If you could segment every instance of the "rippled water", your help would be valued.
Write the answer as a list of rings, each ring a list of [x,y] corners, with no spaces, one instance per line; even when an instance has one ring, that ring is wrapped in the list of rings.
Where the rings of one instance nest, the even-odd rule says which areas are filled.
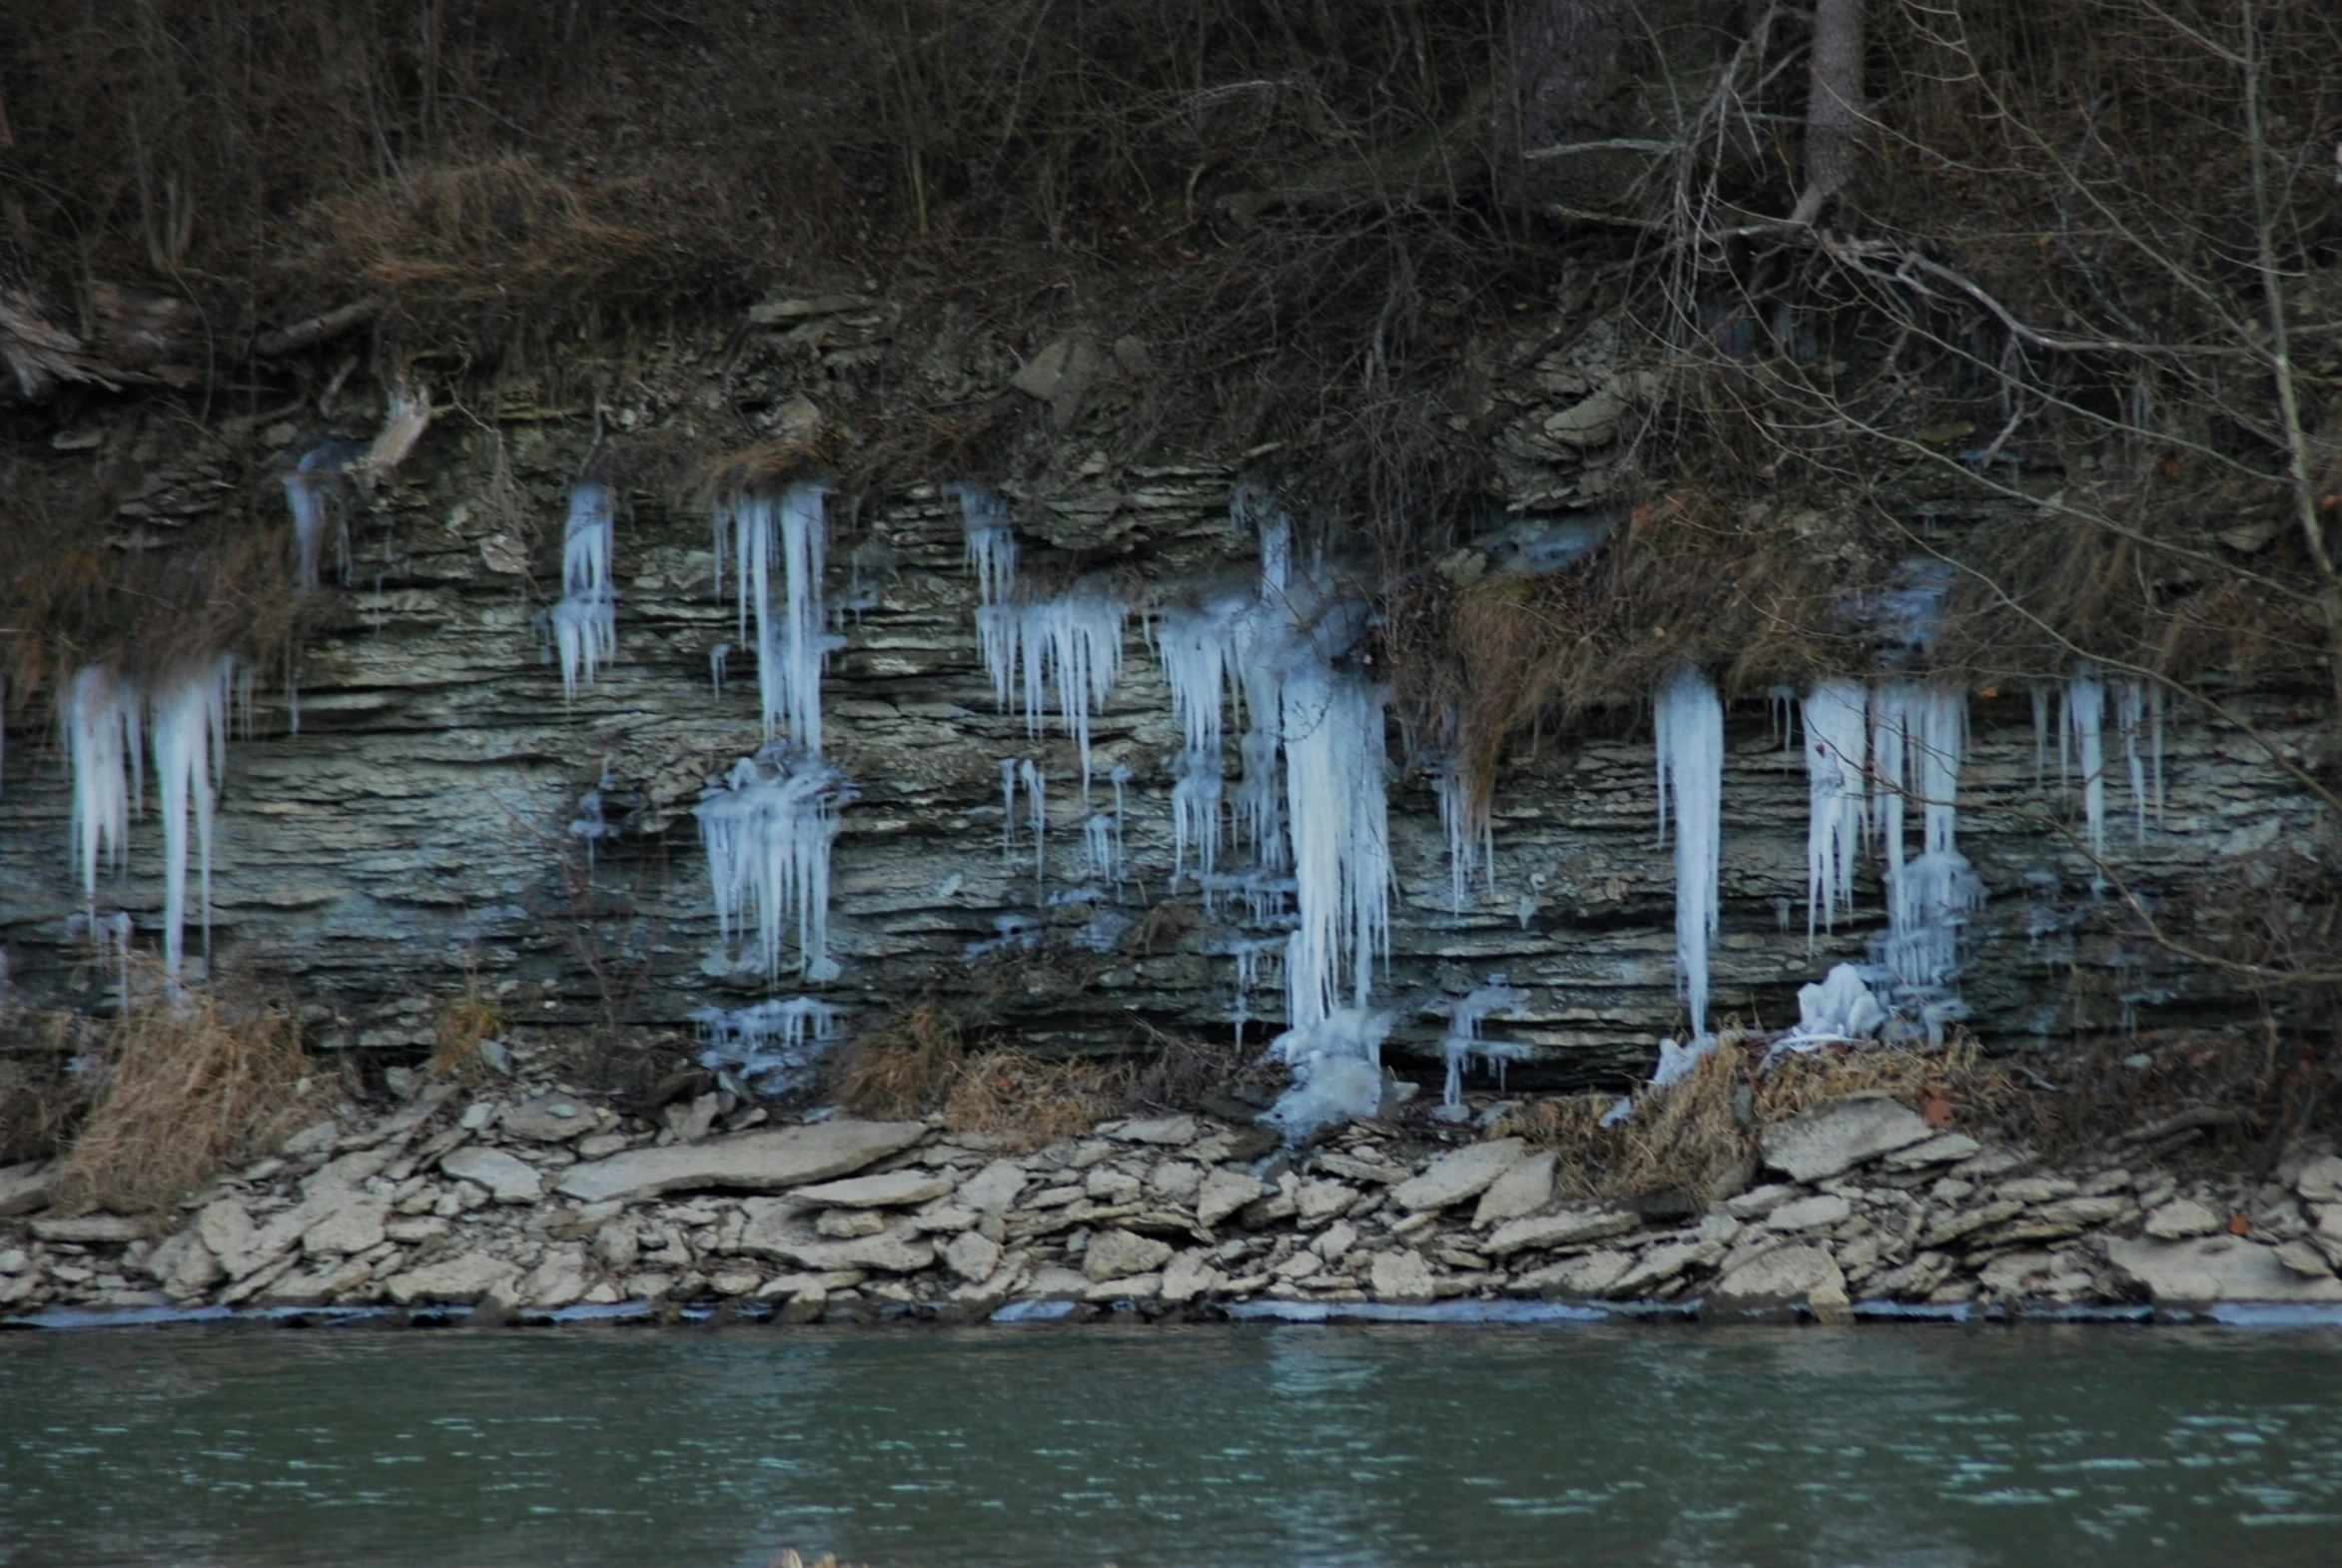
[[[104,1332],[0,1335],[0,1564],[734,1565],[761,1568],[781,1544],[880,1565],[1434,1564],[1909,1565],[2218,1563],[2238,1568],[2342,1563],[2342,1335],[2169,1328],[1089,1327],[1028,1329]]]

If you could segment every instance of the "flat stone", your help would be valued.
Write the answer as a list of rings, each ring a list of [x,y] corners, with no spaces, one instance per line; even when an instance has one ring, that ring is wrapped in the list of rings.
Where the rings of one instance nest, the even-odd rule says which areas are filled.
[[[1336,1217],[1355,1205],[1360,1195],[1358,1189],[1341,1182],[1325,1180],[1308,1180],[1300,1183],[1293,1193],[1297,1220],[1304,1226],[1313,1226]]]
[[[1091,1282],[1081,1271],[1054,1265],[1039,1269],[1017,1293],[1025,1299],[1048,1300],[1080,1299],[1086,1296]]]
[[[1979,1271],[1978,1282],[1983,1289],[2000,1296],[2018,1295],[2036,1288],[2058,1272],[2059,1260],[2055,1253],[2038,1250],[2019,1250],[2002,1254]]]
[[[1472,1219],[1472,1227],[1484,1229],[1493,1224],[1535,1213],[1552,1201],[1556,1156],[1550,1151],[1529,1155],[1503,1173],[1482,1193]]]
[[[643,1148],[568,1168],[555,1185],[558,1192],[586,1203],[607,1200],[637,1201],[669,1191],[704,1189],[780,1190],[845,1176],[916,1143],[928,1132],[921,1122],[870,1122],[836,1119],[811,1125],[763,1130],[687,1145]]]
[[[1268,1194],[1271,1188],[1247,1175],[1214,1169],[1204,1176],[1197,1195],[1196,1216],[1198,1224],[1208,1229],[1217,1225],[1246,1205]]]
[[[961,1183],[956,1194],[956,1202],[981,1212],[1000,1213],[1010,1207],[1032,1178],[1028,1173],[1012,1161],[995,1161]]]
[[[907,1274],[932,1266],[937,1256],[933,1242],[914,1233],[892,1230],[869,1236],[844,1239],[807,1238],[780,1230],[768,1220],[763,1223],[753,1219],[743,1233],[740,1249],[818,1271],[865,1269]]]
[[[587,1275],[586,1252],[583,1243],[571,1242],[549,1246],[540,1261],[518,1284],[517,1295],[524,1304],[543,1310],[551,1310],[572,1304],[585,1294],[591,1283]]]
[[[1824,1247],[1808,1244],[1777,1247],[1731,1269],[1708,1290],[1705,1299],[1707,1307],[1725,1310],[1751,1310],[1771,1306],[1805,1304],[1817,1307],[1842,1307],[1849,1303],[1843,1271]]]
[[[1516,1137],[1472,1145],[1440,1156],[1420,1175],[1392,1188],[1392,1196],[1400,1206],[1412,1210],[1437,1209],[1483,1192],[1524,1158],[1527,1147]]]
[[[1093,1302],[1139,1301],[1156,1299],[1161,1293],[1163,1277],[1159,1272],[1110,1278],[1090,1284],[1084,1292],[1084,1299]]]
[[[1761,1218],[1800,1195],[1800,1189],[1795,1183],[1766,1183],[1728,1199],[1725,1205],[1726,1211],[1733,1216],[1745,1220]]]
[[[1113,1228],[1094,1233],[1082,1255],[1082,1272],[1093,1282],[1160,1271],[1173,1256],[1173,1248],[1168,1243],[1124,1229]]]
[[[1408,1246],[1376,1253],[1369,1268],[1369,1287],[1374,1299],[1394,1304],[1427,1304],[1435,1298],[1435,1283],[1431,1268],[1419,1252]]]
[[[574,1097],[558,1094],[537,1097],[505,1110],[497,1125],[509,1136],[533,1142],[560,1143],[581,1138],[595,1131],[599,1122],[585,1102]]]
[[[512,1204],[535,1203],[543,1194],[542,1176],[538,1169],[503,1151],[472,1145],[455,1149],[440,1158],[440,1171],[457,1180],[468,1180],[487,1191],[496,1202]]]
[[[1635,1229],[1643,1223],[1641,1216],[1628,1210],[1604,1208],[1562,1210],[1551,1214],[1527,1216],[1500,1224],[1481,1245],[1481,1249],[1494,1257],[1520,1250],[1547,1248],[1601,1239]]]
[[[385,1285],[391,1300],[401,1306],[428,1304],[471,1304],[494,1287],[511,1283],[520,1271],[514,1263],[482,1253],[468,1253],[390,1276]]]
[[[1003,1252],[1001,1245],[977,1231],[967,1230],[956,1236],[943,1248],[943,1257],[946,1264],[958,1278],[974,1283],[989,1279],[1000,1263]]]
[[[2311,1279],[2331,1278],[2334,1273],[2333,1265],[2319,1248],[2306,1240],[2294,1240],[2282,1244],[2273,1249],[2278,1262],[2295,1273]]]
[[[1610,1290],[1634,1263],[1632,1253],[1603,1249],[1567,1258],[1517,1277],[1510,1288],[1514,1294],[1536,1295],[1551,1299],[1583,1299],[1600,1297]]]
[[[2176,1198],[2159,1205],[2146,1216],[2142,1228],[2149,1237],[2165,1240],[2177,1240],[2216,1233],[2225,1230],[2224,1218],[2205,1204],[2186,1198]]]
[[[1886,1170],[1905,1172],[1920,1170],[1939,1165],[1952,1164],[1971,1158],[1980,1152],[1982,1146],[1975,1140],[1962,1134],[1946,1134],[1889,1154],[1882,1163]]]
[[[2313,1201],[2342,1201],[2342,1157],[2325,1155],[2308,1162],[2296,1179],[2294,1188],[2305,1199]],[[0,1208],[0,1214],[8,1211]]]
[[[1189,1248],[1174,1255],[1163,1272],[1160,1293],[1164,1300],[1176,1303],[1186,1302],[1216,1287],[1222,1277],[1212,1265],[1211,1252],[1202,1248]]]
[[[73,1218],[34,1219],[30,1224],[31,1235],[40,1240],[86,1244],[111,1244],[124,1243],[144,1237],[150,1229],[148,1221],[132,1215],[92,1214]]]
[[[34,1162],[0,1169],[0,1218],[33,1212],[48,1205],[56,1169],[53,1162]]]
[[[1614,1282],[1613,1288],[1621,1297],[1632,1297],[1666,1282],[1694,1263],[1703,1261],[1716,1248],[1713,1243],[1690,1241],[1662,1243],[1651,1248]]]
[[[849,1238],[880,1233],[887,1227],[887,1218],[881,1211],[874,1209],[829,1209],[819,1214],[814,1222],[817,1233],[829,1238]]]
[[[2109,1242],[2107,1259],[2122,1276],[2148,1290],[2156,1305],[2192,1305],[2236,1301],[2308,1303],[2342,1302],[2342,1279],[2305,1277],[2283,1264],[2273,1249],[2234,1235],[2215,1235],[2175,1241],[2139,1238]]]
[[[796,1198],[835,1207],[880,1207],[917,1205],[952,1193],[956,1184],[950,1176],[919,1169],[907,1169],[881,1175],[821,1182],[796,1189]]]
[[[1861,1097],[1839,1102],[1765,1129],[1762,1137],[1765,1165],[1800,1182],[1814,1182],[1833,1176],[1869,1160],[1930,1141],[1938,1135],[1917,1113],[1891,1100]]]
[[[1129,1121],[1113,1136],[1123,1141],[1165,1147],[1184,1147],[1195,1142],[1200,1134],[1193,1116],[1178,1115],[1169,1117]]]
[[[359,1193],[344,1193],[337,1202],[329,1203],[302,1233],[301,1244],[307,1254],[347,1254],[365,1251],[385,1240],[389,1202]]]
[[[1148,1188],[1168,1202],[1181,1205],[1193,1201],[1199,1191],[1205,1173],[1204,1168],[1187,1160],[1166,1160],[1157,1164],[1150,1173],[1147,1181]]]
[[[1833,1193],[1819,1193],[1784,1203],[1773,1209],[1765,1220],[1766,1225],[1777,1231],[1794,1232],[1838,1224],[1851,1216],[1853,1203],[1845,1196]]]

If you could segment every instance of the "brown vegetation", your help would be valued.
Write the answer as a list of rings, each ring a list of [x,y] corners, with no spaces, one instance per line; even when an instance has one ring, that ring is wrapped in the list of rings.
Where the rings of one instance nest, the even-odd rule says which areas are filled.
[[[830,1091],[838,1104],[860,1115],[894,1119],[941,1112],[950,1131],[990,1134],[1027,1149],[1080,1132],[1131,1106],[1133,1071],[1128,1064],[1087,1061],[1047,1061],[1009,1045],[991,1044],[969,1049],[960,1020],[933,1003],[920,1003],[888,1015],[853,1037],[831,1060]]]

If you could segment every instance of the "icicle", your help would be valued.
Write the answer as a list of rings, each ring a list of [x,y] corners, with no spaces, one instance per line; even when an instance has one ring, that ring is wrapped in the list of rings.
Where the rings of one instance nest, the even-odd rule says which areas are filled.
[[[977,575],[981,605],[987,606],[1004,605],[1012,598],[1017,575],[1018,547],[1013,528],[1008,523],[1006,501],[972,481],[952,486],[961,506],[967,560]]]
[[[843,807],[855,794],[840,772],[818,758],[775,742],[737,763],[726,780],[705,790],[697,807],[722,937],[728,943],[755,927],[757,956],[768,980],[779,977],[784,933],[794,919],[799,973],[818,982],[836,978],[838,969],[827,953],[831,852]]]
[[[103,666],[88,666],[76,673],[61,715],[64,739],[73,774],[72,845],[88,907],[93,910],[99,858],[103,855],[109,870],[120,870],[127,850],[134,777],[143,784],[143,764],[139,761],[141,724],[139,694],[134,686]]]
[[[1291,1067],[1294,1082],[1260,1120],[1281,1129],[1289,1142],[1303,1141],[1318,1128],[1355,1117],[1371,1117],[1379,1110],[1382,1094],[1380,1047],[1391,1029],[1391,1014],[1353,1008],[1338,1010],[1305,1026],[1297,1026],[1278,1036],[1267,1053]]]
[[[1188,849],[1194,849],[1199,878],[1209,878],[1214,870],[1218,848],[1222,778],[1215,757],[1193,750],[1183,751],[1177,760],[1178,775],[1171,791],[1174,861],[1174,877],[1185,868]]]
[[[1704,674],[1687,668],[1678,672],[1658,691],[1655,712],[1656,749],[1661,780],[1660,808],[1663,833],[1667,798],[1671,793],[1676,801],[1676,932],[1678,987],[1686,1000],[1694,1037],[1705,1037],[1709,982],[1708,957],[1710,941],[1719,928],[1721,797],[1724,751],[1723,711],[1714,684]]]
[[[1111,883],[1119,881],[1121,869],[1115,846],[1115,825],[1113,816],[1096,812],[1084,820],[1085,856],[1091,871]]]
[[[2048,731],[2050,718],[2049,689],[2043,682],[2033,682],[2030,686],[2031,709],[2035,744],[2035,790],[2045,787],[2045,775]]]
[[[1460,760],[1450,755],[1432,777],[1433,789],[1438,800],[1449,865],[1451,914],[1462,915],[1468,888],[1475,868],[1484,868],[1488,896],[1497,895],[1491,815],[1486,801],[1473,808],[1469,781],[1464,777]]]
[[[578,801],[577,814],[567,825],[567,834],[582,841],[587,853],[589,877],[593,869],[598,841],[620,837],[619,825],[607,822],[604,815],[603,792],[613,787],[611,776],[605,768],[596,787],[585,792]]]
[[[347,521],[342,499],[343,474],[352,452],[349,442],[329,441],[306,452],[282,481],[294,523],[296,550],[296,581],[305,588],[319,584],[326,546],[331,535],[345,582],[350,569]]]
[[[1878,763],[1884,782],[1898,795],[1907,792],[1920,798],[1923,816],[1923,853],[1907,863],[1891,864],[1885,878],[1889,907],[1889,930],[1881,944],[1881,958],[1900,986],[1912,994],[1929,1023],[1931,1038],[1940,1036],[1941,1022],[1953,1014],[1935,999],[1955,981],[1959,968],[1956,939],[1970,912],[1981,905],[1982,889],[1967,861],[1956,851],[1957,787],[1966,741],[1966,698],[1958,688],[1945,685],[1920,687],[1900,683],[1882,691],[1880,700],[1894,711],[1894,722],[1907,748],[1902,767],[1890,775],[1885,762]]]
[[[183,969],[191,814],[199,863],[199,902],[205,949],[209,951],[212,828],[216,785],[223,762],[233,664],[222,661],[182,671],[170,678],[154,695],[152,737],[165,842],[165,887],[164,938],[166,972],[176,978]]]
[[[722,697],[731,643],[719,642],[709,650],[709,664],[714,697]]]
[[[747,641],[750,608],[754,609],[760,701],[766,736],[783,735],[793,745],[818,756],[822,748],[820,679],[829,653],[844,645],[842,639],[828,633],[823,600],[825,486],[809,480],[789,485],[778,502],[762,494],[743,495],[716,518],[718,587],[723,567],[722,537],[726,520],[731,525],[738,582],[739,637]],[[774,602],[777,542],[779,605]]]
[[[1296,888],[1297,924],[1287,943],[1288,1023],[1298,1030],[1321,1022],[1339,1006],[1339,970],[1346,959],[1350,973],[1350,1007],[1362,1010],[1370,993],[1373,957],[1387,951],[1391,873],[1384,785],[1383,695],[1347,671],[1337,674],[1309,649],[1285,673],[1281,688],[1289,828]]]
[[[1502,1093],[1504,1063],[1525,1056],[1525,1048],[1510,1042],[1481,1042],[1480,1025],[1488,1014],[1527,1005],[1527,992],[1505,985],[1503,975],[1491,974],[1488,983],[1447,1005],[1449,1025],[1441,1046],[1446,1072],[1442,1105],[1451,1110],[1461,1109],[1461,1076],[1472,1055],[1482,1057],[1488,1070],[1495,1072]]]
[[[2140,683],[2134,680],[2120,680],[2114,683],[2116,721],[2123,747],[2134,814],[2135,842],[2143,846],[2148,803],[2144,761],[2139,748],[2140,733],[2144,720],[2145,695]]]
[[[1000,764],[1003,792],[1003,825],[1002,844],[1004,865],[1012,864],[1015,852],[1015,808],[1018,766],[1018,758],[1003,757]]]
[[[1840,909],[1852,910],[1855,863],[1860,846],[1866,805],[1864,763],[1868,747],[1866,696],[1860,685],[1850,681],[1829,681],[1818,684],[1803,702],[1810,801],[1808,843],[1809,947],[1817,929],[1831,930]]]
[[[2094,861],[2105,854],[2105,792],[2103,743],[2104,689],[2092,666],[2084,665],[2065,685],[2065,729],[2071,735],[2081,777],[2086,839],[2093,860],[2092,891],[2102,891],[2106,884]]]
[[[702,1068],[730,1073],[768,1098],[808,1091],[814,1085],[822,1047],[836,1040],[842,1009],[812,996],[770,1000],[737,1010],[703,1007],[690,1014],[704,1049],[699,1058]]]
[[[1040,736],[1051,695],[1064,730],[1073,737],[1080,756],[1083,801],[1088,804],[1092,772],[1090,745],[1092,716],[1103,711],[1121,670],[1123,635],[1129,612],[1128,603],[1100,592],[1080,589],[1050,600],[981,606],[977,613],[979,643],[1001,708],[1010,708],[1013,698],[1031,736]]]
[[[1114,852],[1118,884],[1122,878],[1127,861],[1125,832],[1126,826],[1126,789],[1134,776],[1132,769],[1125,763],[1117,762],[1111,771],[1110,778],[1114,796],[1113,817]]]
[[[1905,809],[1908,796],[1908,715],[1918,699],[1918,689],[1907,682],[1884,682],[1874,691],[1871,704],[1872,758],[1872,830],[1877,836],[1889,869],[1901,865],[1906,858]]]
[[[1030,823],[1033,835],[1036,881],[1036,903],[1042,902],[1046,884],[1046,778],[1036,761],[1029,759],[1020,763],[1019,778],[1028,795]]]
[[[2154,804],[2158,825],[2163,825],[2165,806],[2164,731],[2164,690],[2158,682],[2150,686],[2149,697]]]

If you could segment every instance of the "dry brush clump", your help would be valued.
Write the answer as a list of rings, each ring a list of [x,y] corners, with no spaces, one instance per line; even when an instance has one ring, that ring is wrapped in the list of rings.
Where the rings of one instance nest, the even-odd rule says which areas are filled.
[[[830,1091],[839,1104],[860,1116],[899,1118],[941,1113],[950,1131],[992,1134],[1024,1147],[1035,1147],[1078,1132],[1134,1106],[1134,1072],[1127,1063],[1080,1060],[1049,1061],[1020,1048],[995,1042],[969,1046],[961,1017],[934,1003],[918,1003],[886,1015],[852,1038],[831,1060]]]
[[[282,1007],[255,1000],[228,1000],[199,990],[173,993],[157,974],[148,996],[108,1028],[89,1072],[95,1085],[89,1111],[60,1168],[55,1202],[64,1209],[99,1206],[130,1213],[152,1211],[180,1200],[218,1170],[275,1145],[304,1116],[306,1092],[323,1080],[323,1072],[303,1048],[296,1019]]]

